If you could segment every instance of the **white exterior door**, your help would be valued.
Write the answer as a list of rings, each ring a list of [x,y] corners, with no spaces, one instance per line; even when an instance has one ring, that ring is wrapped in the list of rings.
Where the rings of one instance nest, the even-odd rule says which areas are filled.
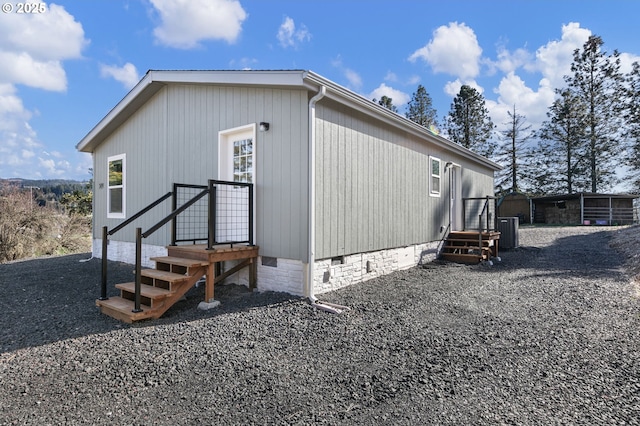
[[[219,180],[232,182],[255,183],[255,125],[250,125],[219,132]],[[249,215],[248,189],[243,186],[224,185],[217,188],[216,225],[216,241],[221,242],[244,241],[248,239]]]

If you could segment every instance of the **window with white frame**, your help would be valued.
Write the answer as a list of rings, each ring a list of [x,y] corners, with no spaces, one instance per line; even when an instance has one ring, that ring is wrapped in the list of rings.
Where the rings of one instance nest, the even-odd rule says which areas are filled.
[[[429,157],[430,189],[430,195],[438,197],[441,195],[441,159],[434,157]]]
[[[108,176],[107,199],[107,218],[125,218],[125,204],[126,196],[125,192],[126,174],[126,158],[124,154],[113,156],[108,158]]]

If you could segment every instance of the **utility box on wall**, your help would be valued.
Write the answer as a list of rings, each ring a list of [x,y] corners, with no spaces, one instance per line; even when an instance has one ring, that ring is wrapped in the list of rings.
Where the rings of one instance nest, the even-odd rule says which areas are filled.
[[[498,217],[497,229],[501,233],[500,238],[500,249],[511,249],[519,247],[519,240],[518,236],[519,224],[519,217]]]

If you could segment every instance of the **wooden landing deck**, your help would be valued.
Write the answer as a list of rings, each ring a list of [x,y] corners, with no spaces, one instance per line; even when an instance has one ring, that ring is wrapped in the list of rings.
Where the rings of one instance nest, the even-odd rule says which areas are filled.
[[[208,249],[206,245],[187,245],[171,246],[167,247],[168,255],[180,258],[193,259],[199,260],[208,263],[206,277],[205,302],[212,302],[214,299],[214,288],[215,284],[246,267],[249,267],[249,287],[251,291],[256,287],[257,275],[257,261],[259,250],[259,246],[237,245],[230,246],[228,245],[217,246],[213,249]],[[224,273],[216,274],[217,269],[216,266],[220,262],[231,261],[237,260],[241,262]]]

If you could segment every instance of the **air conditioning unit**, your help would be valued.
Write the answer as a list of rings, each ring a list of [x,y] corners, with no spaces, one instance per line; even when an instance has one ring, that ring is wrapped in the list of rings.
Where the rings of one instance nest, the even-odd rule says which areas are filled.
[[[519,247],[519,240],[518,236],[519,224],[519,217],[498,217],[497,226],[497,230],[501,233],[500,238],[499,244],[501,249],[511,249]]]

